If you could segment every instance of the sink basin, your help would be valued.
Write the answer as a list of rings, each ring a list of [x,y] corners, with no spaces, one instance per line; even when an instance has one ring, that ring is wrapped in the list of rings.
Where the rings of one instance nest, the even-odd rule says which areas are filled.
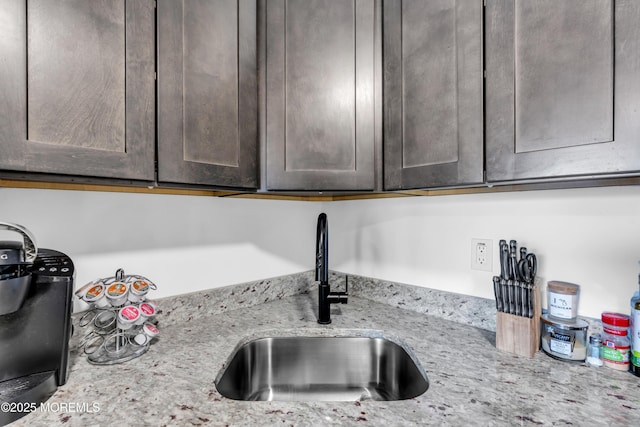
[[[392,341],[382,338],[354,337],[307,337],[294,337],[261,338],[247,343],[236,350],[216,384],[218,391],[224,396],[231,399],[251,401],[317,401],[400,400],[419,396],[428,389],[428,380],[424,372],[405,349]]]

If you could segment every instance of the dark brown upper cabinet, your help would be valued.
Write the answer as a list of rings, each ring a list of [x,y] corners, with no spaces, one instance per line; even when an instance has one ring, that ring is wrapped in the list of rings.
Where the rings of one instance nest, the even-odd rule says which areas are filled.
[[[640,172],[640,25],[640,1],[577,0],[539,0],[533,1],[487,0],[486,15],[486,156],[488,181],[517,180]]]
[[[483,68],[482,61],[483,21],[482,0],[441,0],[437,1],[397,0],[384,2],[383,12],[384,122],[384,185],[386,190],[392,190],[476,184],[483,182]]]
[[[126,1],[122,0],[88,1],[4,0],[0,17],[0,168],[4,170],[153,181],[154,177],[155,92],[154,73],[154,43],[155,25],[153,0]]]
[[[162,182],[194,184],[252,189],[258,186],[258,151],[257,28],[256,0],[158,0],[158,179]]]
[[[266,9],[266,75],[265,79],[266,129],[266,188],[270,190],[373,190],[376,184],[376,121],[375,112],[376,60],[380,60],[375,38],[379,36],[379,0],[269,0],[264,2]]]

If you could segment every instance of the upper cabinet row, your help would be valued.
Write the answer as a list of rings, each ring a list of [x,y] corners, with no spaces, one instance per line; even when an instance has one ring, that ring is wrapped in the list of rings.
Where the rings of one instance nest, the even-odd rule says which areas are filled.
[[[83,0],[5,0],[0,9],[0,169],[5,170],[250,189],[318,191],[342,190],[365,191],[475,185],[488,182],[640,173],[640,26],[640,2],[604,0],[486,0],[432,0],[157,0],[157,11],[152,0],[87,2]]]

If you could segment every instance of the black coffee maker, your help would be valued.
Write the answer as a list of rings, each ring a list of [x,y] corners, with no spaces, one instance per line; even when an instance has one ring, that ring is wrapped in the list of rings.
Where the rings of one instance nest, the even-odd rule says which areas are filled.
[[[22,236],[22,242],[10,241],[0,241],[0,399],[3,409],[0,413],[0,425],[5,425],[29,413],[53,394],[59,386],[67,382],[69,354],[69,339],[71,335],[71,321],[74,267],[69,257],[57,251],[37,248],[33,235],[25,228],[16,224],[0,222],[0,229],[15,232]]]

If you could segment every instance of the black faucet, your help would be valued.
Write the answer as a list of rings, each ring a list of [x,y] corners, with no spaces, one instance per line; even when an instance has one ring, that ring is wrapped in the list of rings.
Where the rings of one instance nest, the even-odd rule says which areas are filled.
[[[319,300],[318,323],[323,324],[327,324],[331,323],[330,310],[330,304],[335,303],[347,304],[348,300],[348,288],[343,292],[331,292],[328,277],[328,228],[327,217],[325,213],[321,213],[318,218],[317,224],[316,247],[315,280],[320,282],[319,287]]]

